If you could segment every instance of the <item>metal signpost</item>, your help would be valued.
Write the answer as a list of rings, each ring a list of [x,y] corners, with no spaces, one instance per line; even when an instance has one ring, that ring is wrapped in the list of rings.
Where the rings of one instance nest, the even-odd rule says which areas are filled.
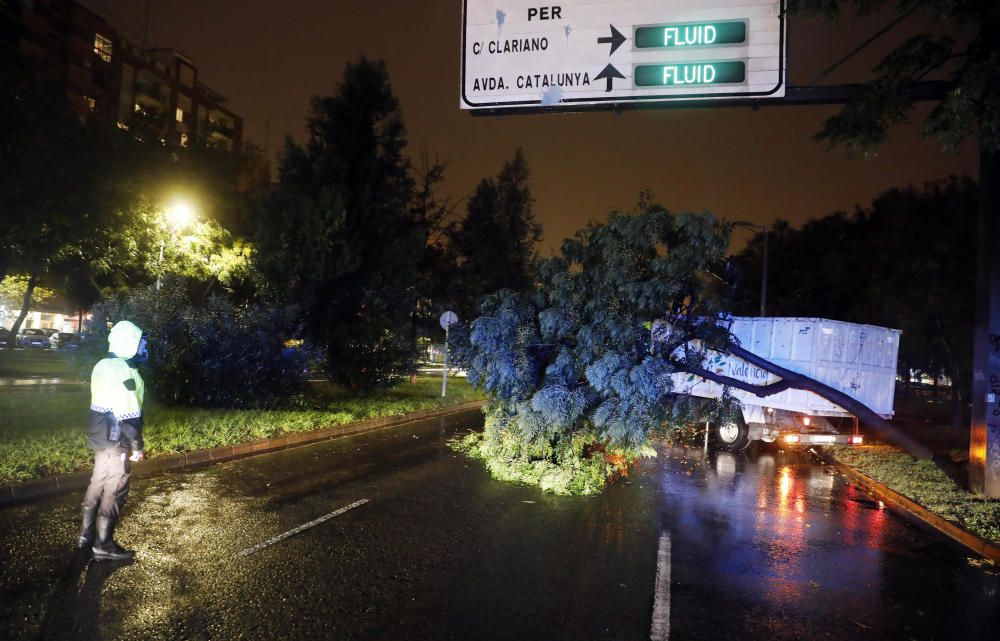
[[[461,108],[489,112],[548,110],[574,111],[644,103],[703,102],[780,98],[785,95],[785,26],[783,0],[603,0],[564,0],[550,6],[527,0],[465,0],[464,13]]]
[[[445,311],[440,318],[440,325],[446,332],[444,348],[443,376],[442,381],[442,389],[441,393],[442,397],[446,396],[447,369],[448,367],[448,338],[450,326],[458,321],[457,315],[452,311]]]

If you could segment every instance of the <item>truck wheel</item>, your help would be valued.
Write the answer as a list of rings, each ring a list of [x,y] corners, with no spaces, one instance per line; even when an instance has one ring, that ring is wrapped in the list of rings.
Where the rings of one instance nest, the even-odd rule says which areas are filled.
[[[749,433],[749,429],[745,422],[738,417],[733,420],[717,425],[715,431],[716,441],[720,448],[727,451],[736,452],[740,452],[747,448],[750,442]]]

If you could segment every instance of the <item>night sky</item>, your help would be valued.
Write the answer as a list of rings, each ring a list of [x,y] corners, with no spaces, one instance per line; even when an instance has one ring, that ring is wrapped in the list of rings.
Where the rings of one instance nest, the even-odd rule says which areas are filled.
[[[767,222],[779,217],[797,223],[838,210],[850,210],[886,189],[962,173],[976,175],[976,153],[971,146],[959,155],[946,155],[935,141],[921,139],[919,126],[931,106],[921,104],[913,114],[914,124],[892,130],[892,139],[874,160],[853,160],[810,139],[836,107],[764,107],[755,112],[746,107],[647,110],[630,112],[491,117],[475,117],[459,109],[462,0],[150,0],[149,45],[176,47],[194,60],[201,81],[230,98],[230,108],[245,119],[245,137],[277,154],[287,133],[302,142],[310,96],[333,93],[346,63],[362,56],[385,59],[406,120],[412,156],[424,148],[450,162],[445,191],[460,201],[483,176],[494,175],[520,144],[531,167],[536,216],[546,231],[540,249],[546,254],[590,219],[603,219],[612,208],[631,209],[641,188],[652,188],[658,201],[673,210],[709,210],[727,218]],[[788,29],[789,84],[803,84],[892,19],[885,13],[860,20],[846,17],[838,24],[792,17]],[[827,83],[863,81],[881,53],[928,23],[913,15],[870,50],[823,82]],[[145,0],[84,0],[84,4],[112,21],[138,42],[143,38]]]

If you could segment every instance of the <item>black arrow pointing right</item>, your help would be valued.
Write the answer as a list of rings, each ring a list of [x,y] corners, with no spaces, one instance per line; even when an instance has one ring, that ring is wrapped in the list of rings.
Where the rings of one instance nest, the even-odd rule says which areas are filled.
[[[610,62],[595,78],[595,81],[605,77],[607,82],[606,87],[606,92],[612,91],[613,79],[618,78],[624,79],[625,78]]]
[[[611,32],[611,37],[601,37],[596,41],[600,44],[610,43],[611,47],[609,55],[613,54],[625,41],[626,39],[613,25],[609,25]]]

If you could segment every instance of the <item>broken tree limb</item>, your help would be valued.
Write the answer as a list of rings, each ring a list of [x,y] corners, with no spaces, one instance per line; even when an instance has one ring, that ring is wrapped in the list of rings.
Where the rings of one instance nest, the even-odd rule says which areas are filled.
[[[683,370],[719,384],[742,390],[762,398],[779,393],[791,388],[807,390],[839,406],[857,417],[861,422],[880,436],[918,459],[932,459],[932,453],[930,449],[914,440],[862,403],[840,391],[805,375],[781,367],[737,345],[731,344],[728,348],[729,353],[780,377],[781,381],[767,385],[759,386],[726,376],[721,375],[699,368],[683,367]]]

